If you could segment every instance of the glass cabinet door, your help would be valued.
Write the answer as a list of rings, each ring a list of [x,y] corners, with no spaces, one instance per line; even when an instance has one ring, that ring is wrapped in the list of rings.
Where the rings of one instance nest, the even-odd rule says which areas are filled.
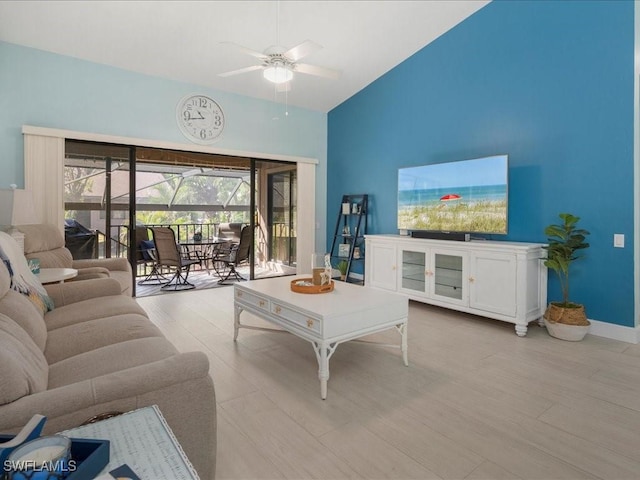
[[[434,251],[432,257],[433,288],[431,292],[434,297],[445,297],[449,301],[453,300],[456,303],[462,303],[466,302],[467,296],[467,287],[463,283],[467,276],[465,272],[466,269],[464,253],[448,252],[447,253]]]
[[[401,250],[400,255],[401,272],[400,287],[401,290],[407,290],[411,292],[427,293],[427,266],[428,256],[425,251]]]

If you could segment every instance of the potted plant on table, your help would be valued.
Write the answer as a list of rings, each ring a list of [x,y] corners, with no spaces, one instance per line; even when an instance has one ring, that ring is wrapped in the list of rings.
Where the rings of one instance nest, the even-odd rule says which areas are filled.
[[[550,302],[543,318],[549,334],[554,337],[565,340],[574,341],[582,340],[588,331],[590,323],[587,319],[583,305],[570,301],[569,296],[570,264],[581,258],[580,251],[589,247],[589,243],[585,243],[586,237],[590,233],[586,230],[577,228],[577,223],[581,218],[568,213],[558,214],[563,224],[553,224],[546,227],[545,233],[548,237],[548,246],[543,247],[549,252],[544,264],[558,275],[562,292],[562,301]]]
[[[340,280],[345,281],[346,279],[346,275],[348,266],[348,262],[345,260],[341,260],[336,266],[340,273]]]

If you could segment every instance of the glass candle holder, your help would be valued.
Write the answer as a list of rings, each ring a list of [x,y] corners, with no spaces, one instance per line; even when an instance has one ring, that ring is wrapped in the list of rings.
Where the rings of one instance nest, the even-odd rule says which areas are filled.
[[[71,471],[70,464],[71,440],[67,437],[60,435],[53,435],[38,438],[22,445],[11,452],[3,467],[8,468],[6,479],[11,480],[63,480]]]
[[[325,268],[325,253],[313,253],[312,256],[312,266],[313,285],[321,285],[321,275]]]

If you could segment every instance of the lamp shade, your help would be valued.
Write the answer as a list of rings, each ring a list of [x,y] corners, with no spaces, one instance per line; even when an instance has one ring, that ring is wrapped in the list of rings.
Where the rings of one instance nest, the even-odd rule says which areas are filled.
[[[20,189],[0,189],[0,225],[7,226],[24,225],[38,223],[38,219],[35,212],[34,203],[31,191]]]

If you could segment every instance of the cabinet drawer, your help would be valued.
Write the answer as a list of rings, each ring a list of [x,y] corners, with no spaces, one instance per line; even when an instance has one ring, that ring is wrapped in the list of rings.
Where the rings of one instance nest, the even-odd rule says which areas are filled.
[[[236,290],[235,295],[236,298],[246,304],[252,305],[266,311],[269,311],[270,304],[269,300],[255,294],[240,290]]]
[[[279,304],[277,302],[273,302],[271,306],[271,313],[279,317],[303,328],[321,334],[322,326],[321,320],[309,317],[287,307]]]

